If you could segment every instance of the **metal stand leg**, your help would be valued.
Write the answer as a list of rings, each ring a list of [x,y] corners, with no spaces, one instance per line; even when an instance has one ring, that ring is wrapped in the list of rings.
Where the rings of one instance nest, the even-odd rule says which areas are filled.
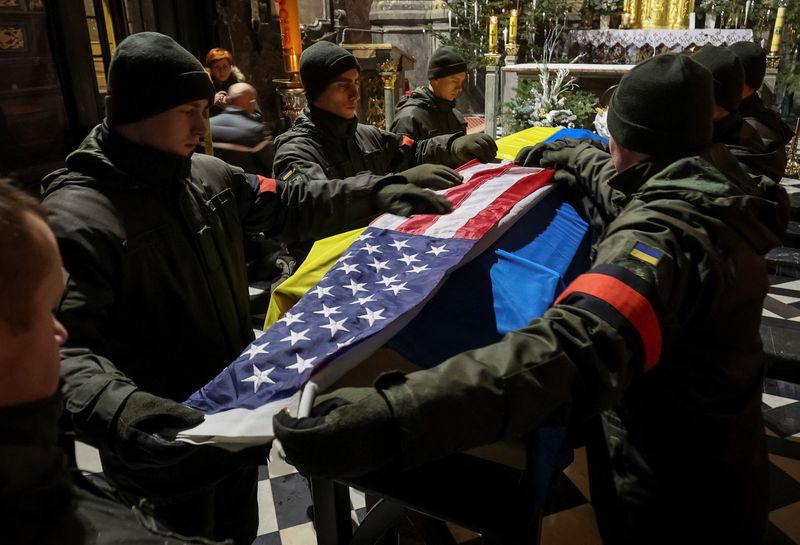
[[[350,505],[349,488],[345,485],[318,478],[309,478],[314,512],[314,519],[318,545],[346,545],[351,542],[352,532],[352,525],[350,515]]]

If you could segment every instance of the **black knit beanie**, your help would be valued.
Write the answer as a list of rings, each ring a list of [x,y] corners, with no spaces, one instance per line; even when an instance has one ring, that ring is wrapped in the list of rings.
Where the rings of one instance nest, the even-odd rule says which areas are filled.
[[[714,95],[716,104],[731,113],[738,111],[745,79],[745,74],[740,59],[729,49],[712,45],[707,45],[692,55],[693,59],[708,69],[712,74],[714,81]]]
[[[760,88],[763,82],[766,71],[766,51],[759,45],[750,41],[743,41],[732,44],[728,48],[738,57],[742,64],[745,72],[745,83],[751,88],[756,91]]]
[[[441,47],[433,53],[429,62],[427,75],[428,79],[436,79],[467,71],[467,67],[466,63],[462,56],[454,49],[450,47]]]
[[[110,126],[118,126],[148,118],[182,104],[197,100],[206,99],[212,105],[214,97],[214,87],[199,60],[169,37],[156,32],[143,32],[129,36],[119,44],[110,64],[108,79],[108,93],[106,97],[106,117]]]
[[[698,63],[683,55],[673,54],[662,54],[642,62],[625,74],[611,100],[607,117],[610,134],[618,144],[630,150],[649,154],[655,157],[676,157],[694,152],[711,143],[714,103],[712,78],[710,72]]]
[[[299,63],[300,74],[308,102],[312,103],[340,74],[352,69],[360,70],[360,66],[356,58],[347,50],[333,43],[325,41],[320,41],[313,44],[302,52]]]

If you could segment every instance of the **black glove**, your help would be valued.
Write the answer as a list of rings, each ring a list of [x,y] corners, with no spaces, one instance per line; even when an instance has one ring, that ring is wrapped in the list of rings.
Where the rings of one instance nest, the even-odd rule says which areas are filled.
[[[375,209],[406,217],[416,214],[445,214],[451,212],[453,205],[443,196],[437,194],[430,190],[418,187],[412,184],[387,184],[375,193]]]
[[[599,140],[587,139],[563,138],[552,142],[542,142],[533,146],[529,146],[521,149],[518,153],[514,162],[522,166],[529,167],[536,167],[553,168],[559,162],[550,160],[547,164],[542,164],[543,155],[547,152],[557,152],[576,147],[581,144],[588,144],[603,151],[607,151],[607,147]]]
[[[397,174],[403,176],[408,183],[424,188],[429,188],[437,190],[446,189],[458,184],[462,183],[462,176],[452,169],[443,165],[435,164],[421,164],[401,172]]]
[[[464,135],[458,138],[451,143],[450,152],[458,161],[465,162],[475,158],[482,162],[488,162],[494,159],[497,153],[497,147],[494,141],[490,136],[483,133]]]
[[[115,426],[116,432],[115,451],[120,458],[134,467],[152,466],[159,467],[174,465],[192,454],[199,447],[180,441],[174,441],[175,436],[179,431],[193,427],[203,422],[205,416],[202,412],[168,399],[155,396],[145,392],[137,391],[128,397],[117,416]]]
[[[285,410],[272,418],[275,435],[282,444],[288,462],[308,474],[332,479],[362,475],[390,464],[400,452],[398,439],[394,426],[391,409],[385,399],[375,388],[344,388],[319,398],[312,409],[310,417],[298,419],[289,415]]]

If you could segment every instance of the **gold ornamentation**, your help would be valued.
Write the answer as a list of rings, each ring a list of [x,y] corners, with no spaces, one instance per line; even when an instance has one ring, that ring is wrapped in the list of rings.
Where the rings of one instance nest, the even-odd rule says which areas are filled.
[[[507,56],[512,57],[516,57],[519,51],[519,45],[515,43],[510,43],[505,46],[505,48]]]
[[[367,124],[375,126],[381,129],[385,128],[384,99],[373,98],[369,98],[366,119]]]
[[[397,75],[397,62],[393,59],[390,58],[378,65],[379,70],[383,83],[383,88],[386,90],[393,90],[395,87]]]
[[[767,58],[767,68],[777,70],[779,67],[780,61],[780,57],[777,55],[768,55]]]
[[[0,50],[11,49],[25,49],[24,35],[24,31],[22,27],[0,27]]]
[[[28,5],[28,9],[31,11],[44,11],[44,1],[42,0],[29,0]]]
[[[0,8],[20,7],[20,0],[0,0]]]
[[[800,175],[800,163],[797,159],[798,131],[800,131],[800,119],[798,119],[796,125],[795,134],[791,141],[787,164],[786,163],[785,174],[788,176],[796,178]]]
[[[488,66],[497,66],[499,63],[501,55],[497,53],[487,53],[485,54],[484,55]]]

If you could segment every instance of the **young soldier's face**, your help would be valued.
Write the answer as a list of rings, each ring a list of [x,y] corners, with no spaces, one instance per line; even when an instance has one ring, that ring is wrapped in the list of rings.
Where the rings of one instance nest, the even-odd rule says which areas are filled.
[[[27,323],[20,328],[0,321],[0,407],[31,402],[47,398],[55,394],[59,383],[60,361],[60,348],[67,338],[67,331],[52,313],[60,301],[64,287],[64,276],[56,241],[50,229],[42,219],[32,214],[27,214],[25,219],[35,236],[36,242],[47,255],[48,271],[38,285],[32,289],[28,307],[18,311],[28,315]]]
[[[162,151],[187,157],[193,153],[205,131],[203,113],[208,104],[208,100],[199,100],[183,104],[156,115],[128,125],[123,134],[136,143]]]
[[[312,103],[317,107],[321,109],[344,119],[351,119],[355,116],[360,96],[360,72],[356,69],[352,69],[343,73],[327,87],[323,93]]]
[[[430,80],[430,88],[436,96],[444,100],[450,101],[454,100],[460,95],[466,76],[466,72],[462,72],[448,76]]]

